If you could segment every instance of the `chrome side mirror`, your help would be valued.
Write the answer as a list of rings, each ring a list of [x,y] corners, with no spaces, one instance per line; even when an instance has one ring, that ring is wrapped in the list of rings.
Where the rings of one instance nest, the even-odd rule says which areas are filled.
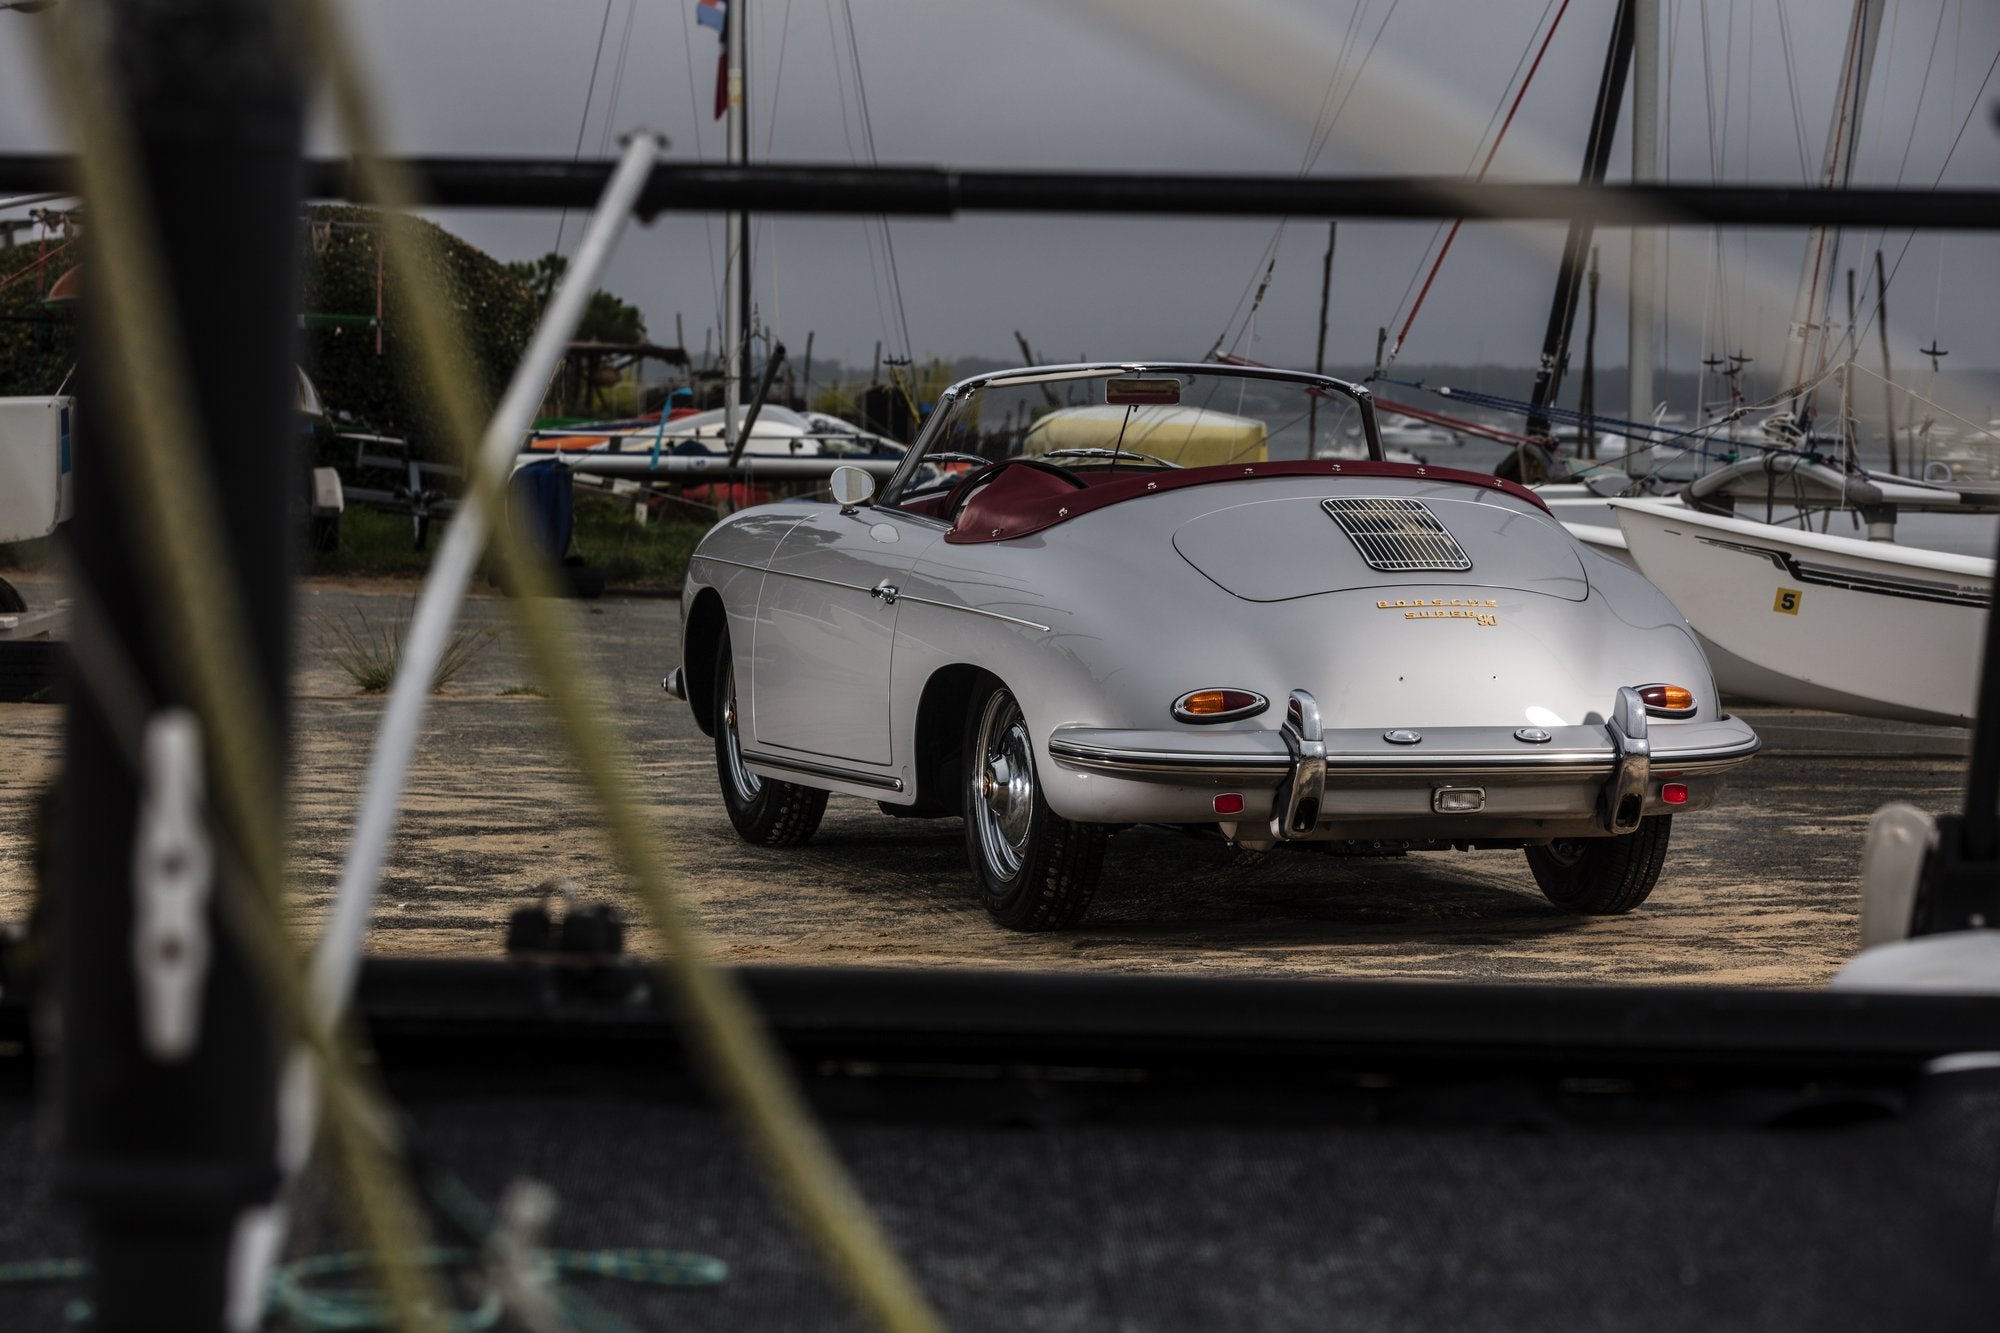
[[[863,469],[848,465],[842,465],[834,469],[829,478],[829,483],[833,498],[841,507],[841,514],[852,514],[862,505],[868,502],[875,492],[875,481],[872,475]]]

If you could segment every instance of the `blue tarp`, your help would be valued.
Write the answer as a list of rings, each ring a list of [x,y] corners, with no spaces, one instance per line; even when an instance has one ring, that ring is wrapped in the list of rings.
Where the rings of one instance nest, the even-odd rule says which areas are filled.
[[[573,475],[569,468],[554,460],[533,462],[517,469],[509,480],[510,518],[522,539],[538,544],[553,564],[560,564],[569,549],[573,525]]]

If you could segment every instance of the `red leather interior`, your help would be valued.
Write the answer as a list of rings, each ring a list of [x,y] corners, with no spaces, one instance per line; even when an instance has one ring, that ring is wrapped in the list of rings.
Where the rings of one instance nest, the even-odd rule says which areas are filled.
[[[1057,478],[1030,468],[1006,468],[970,499],[944,540],[955,545],[1001,541],[1033,533],[1088,512],[1143,495],[1188,487],[1262,478],[1297,477],[1360,479],[1385,477],[1472,486],[1483,490],[1504,492],[1547,511],[1547,505],[1535,492],[1514,482],[1463,470],[1416,464],[1322,459],[1126,472],[1086,471],[1078,474],[1088,487],[1077,491]]]
[[[948,539],[993,541],[1019,534],[1043,516],[1053,513],[1056,521],[1068,516],[1064,497],[1079,498],[1089,492],[1035,467],[1017,465],[1003,467],[975,488],[958,515]]]

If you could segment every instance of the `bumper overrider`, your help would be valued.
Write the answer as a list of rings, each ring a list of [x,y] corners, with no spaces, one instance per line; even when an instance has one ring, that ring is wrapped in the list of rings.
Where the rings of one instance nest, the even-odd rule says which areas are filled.
[[[1226,833],[1242,842],[1353,838],[1426,842],[1623,834],[1635,830],[1644,816],[1704,808],[1721,793],[1724,772],[1754,756],[1761,742],[1741,719],[1662,721],[1651,718],[1636,688],[1619,689],[1603,721],[1544,728],[1324,729],[1316,700],[1307,690],[1293,690],[1279,727],[1252,731],[1159,732],[1059,726],[1048,740],[1049,759],[1060,769],[1099,780],[1068,784],[1066,816],[1107,821],[1221,822]],[[1232,820],[1217,816],[1224,793],[1243,795],[1241,813]]]

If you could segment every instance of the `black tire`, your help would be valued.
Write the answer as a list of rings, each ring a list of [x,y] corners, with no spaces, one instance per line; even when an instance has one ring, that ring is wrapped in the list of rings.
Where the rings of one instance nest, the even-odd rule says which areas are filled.
[[[752,774],[743,766],[735,725],[735,689],[729,641],[725,633],[718,646],[714,676],[714,740],[719,782],[729,819],[741,837],[752,844],[775,847],[795,846],[811,839],[822,819],[829,792]]]
[[[963,807],[968,855],[985,907],[996,922],[1017,931],[1066,929],[1082,918],[1098,883],[1108,831],[1105,826],[1067,821],[1049,809],[1036,776],[1033,747],[1014,696],[998,681],[989,681],[985,689],[975,690],[964,733]]]
[[[0,578],[0,613],[11,614],[26,612],[27,608],[25,601],[17,589],[5,580]]]
[[[1525,857],[1541,891],[1559,910],[1586,915],[1616,915],[1631,911],[1646,900],[1660,877],[1670,837],[1672,815],[1643,817],[1637,830],[1627,835],[1581,839],[1558,839],[1545,846],[1527,848]]]

